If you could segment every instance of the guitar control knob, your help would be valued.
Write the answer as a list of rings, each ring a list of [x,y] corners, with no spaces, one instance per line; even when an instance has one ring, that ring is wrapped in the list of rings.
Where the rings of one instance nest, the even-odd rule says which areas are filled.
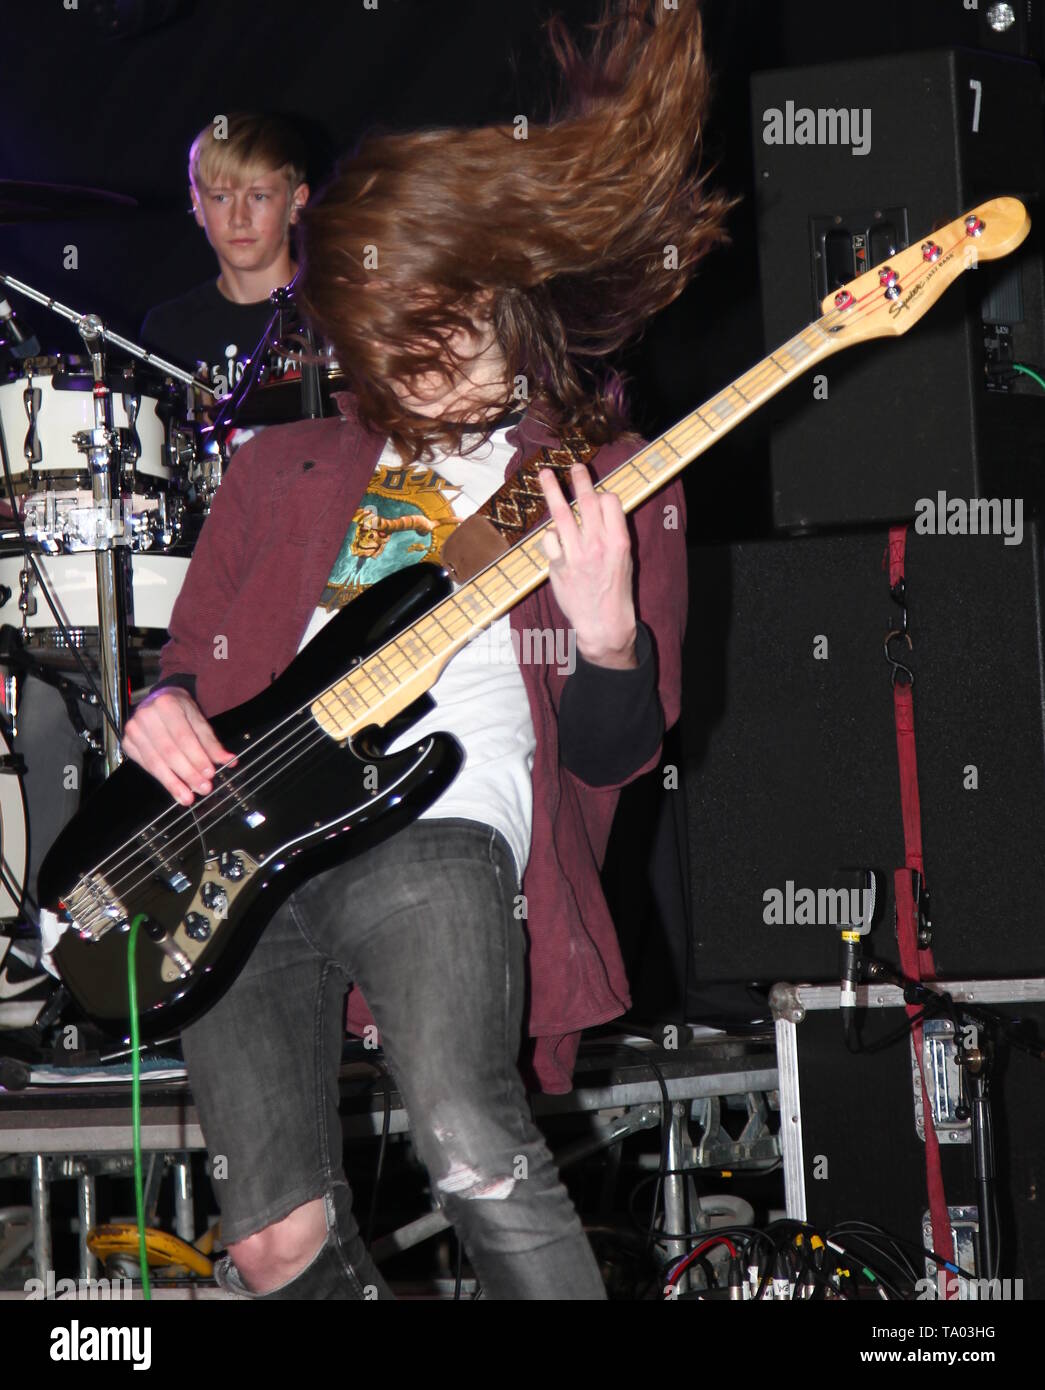
[[[230,852],[223,852],[219,858],[219,871],[221,876],[231,881],[237,881],[243,878],[246,871],[242,858],[238,855]]]
[[[196,941],[205,941],[211,936],[211,924],[205,915],[190,911],[185,918],[185,925],[187,936]]]
[[[208,881],[203,884],[201,894],[203,904],[220,918],[227,916],[228,898],[225,890],[218,882]]]

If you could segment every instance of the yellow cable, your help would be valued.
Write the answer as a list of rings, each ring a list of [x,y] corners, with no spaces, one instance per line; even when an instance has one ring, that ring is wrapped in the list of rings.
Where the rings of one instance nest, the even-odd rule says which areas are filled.
[[[204,1278],[212,1276],[212,1262],[196,1247],[167,1232],[145,1227],[145,1241],[149,1264],[158,1266],[181,1265]],[[88,1233],[87,1244],[92,1253],[103,1262],[115,1255],[136,1255],[139,1250],[139,1233],[135,1223],[96,1226]]]

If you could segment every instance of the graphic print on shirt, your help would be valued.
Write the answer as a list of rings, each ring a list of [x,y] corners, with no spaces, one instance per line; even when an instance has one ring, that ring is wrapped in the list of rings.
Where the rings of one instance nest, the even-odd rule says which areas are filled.
[[[328,613],[341,608],[373,584],[409,564],[425,561],[439,564],[442,547],[458,523],[452,504],[460,489],[453,486],[431,468],[379,465],[352,519],[319,603]]]
[[[226,396],[239,384],[251,359],[249,355],[255,345],[231,342],[224,345],[224,361],[206,364],[206,377],[219,396]],[[295,357],[283,357],[271,352],[269,357],[267,381],[300,379],[300,370]]]

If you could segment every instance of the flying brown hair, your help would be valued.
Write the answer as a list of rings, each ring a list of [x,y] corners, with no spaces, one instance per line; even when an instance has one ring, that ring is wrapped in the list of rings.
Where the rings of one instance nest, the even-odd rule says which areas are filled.
[[[605,359],[640,331],[646,320],[679,296],[702,257],[726,239],[724,220],[734,200],[708,189],[701,163],[701,136],[710,87],[698,0],[679,0],[677,11],[656,0],[622,6],[608,0],[589,53],[584,56],[559,18],[547,24],[551,47],[562,76],[563,100],[550,121],[378,135],[365,139],[303,216],[304,265],[298,283],[303,309],[333,348],[356,397],[361,420],[392,439],[407,462],[425,458],[429,444],[459,450],[464,425],[416,416],[402,405],[389,383],[436,371],[450,384],[468,360],[450,352],[447,337],[456,329],[470,330],[478,317],[489,317],[507,363],[505,397],[482,418],[491,420],[528,398],[532,411],[560,429],[573,427],[595,444],[607,442],[626,429],[620,381]]]

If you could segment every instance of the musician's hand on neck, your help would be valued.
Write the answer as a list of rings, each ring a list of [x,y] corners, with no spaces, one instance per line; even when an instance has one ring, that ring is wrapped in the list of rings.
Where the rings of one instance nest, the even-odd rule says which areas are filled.
[[[542,543],[549,562],[549,577],[556,600],[576,633],[577,652],[592,664],[621,669],[634,668],[638,663],[636,653],[636,621],[630,536],[622,506],[615,493],[597,493],[586,468],[577,464],[571,469],[578,513],[572,511],[551,469],[542,469],[538,477],[551,514],[552,524]]]

